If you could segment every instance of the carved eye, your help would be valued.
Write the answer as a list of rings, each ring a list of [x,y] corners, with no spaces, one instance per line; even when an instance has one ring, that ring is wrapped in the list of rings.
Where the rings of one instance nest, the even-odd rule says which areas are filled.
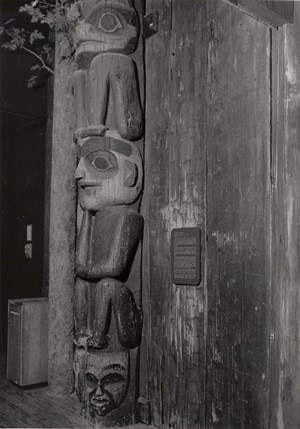
[[[93,384],[97,384],[98,382],[98,380],[96,376],[91,373],[86,373],[86,378],[89,383]]]
[[[86,158],[89,163],[98,171],[103,173],[108,172],[112,170],[118,170],[118,163],[116,158],[114,154],[108,151],[96,151],[91,153],[86,157]]]
[[[109,33],[112,33],[116,31],[120,28],[122,28],[122,25],[119,19],[116,15],[111,12],[106,12],[101,15],[98,23],[98,27],[102,30]]]
[[[109,374],[104,377],[103,377],[102,381],[104,384],[108,384],[121,383],[126,381],[124,377],[121,375],[117,373],[111,373],[113,374]]]
[[[106,157],[102,156],[96,156],[92,162],[92,165],[98,170],[104,172],[108,171],[113,168],[114,168],[114,166]]]

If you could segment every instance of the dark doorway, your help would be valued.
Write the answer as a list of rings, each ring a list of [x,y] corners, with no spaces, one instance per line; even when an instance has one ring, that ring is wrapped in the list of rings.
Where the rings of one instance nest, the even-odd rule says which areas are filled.
[[[42,295],[43,273],[43,245],[44,183],[45,121],[31,119],[25,126],[4,137],[1,142],[2,174],[2,200],[1,223],[1,315],[2,320],[1,349],[5,348],[6,343],[7,319],[7,301],[11,298],[21,298],[38,297]],[[32,245],[32,258],[26,257],[24,248],[27,243]]]
[[[22,298],[39,297],[43,295],[43,227],[45,186],[46,111],[46,82],[31,90],[27,86],[27,81],[31,74],[30,68],[34,63],[30,56],[17,51],[11,52],[0,47],[0,178],[0,307],[0,352],[5,352],[7,335],[7,312],[8,298]],[[28,18],[18,13],[20,2],[16,1],[1,1],[1,23],[16,16],[15,26],[24,26]],[[32,258],[26,257],[24,247],[27,243],[32,244]]]

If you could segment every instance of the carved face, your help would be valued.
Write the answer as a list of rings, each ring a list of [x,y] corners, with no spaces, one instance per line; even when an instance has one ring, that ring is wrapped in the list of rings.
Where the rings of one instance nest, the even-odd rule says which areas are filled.
[[[128,385],[128,362],[126,353],[104,353],[98,356],[94,355],[89,356],[85,374],[87,394],[89,399],[90,406],[94,413],[100,416],[103,416],[119,406],[123,400],[127,391]]]
[[[90,61],[94,56],[104,52],[121,52],[125,54],[130,54],[135,50],[138,42],[139,24],[137,13],[128,0],[101,0],[92,6],[88,1],[85,7],[90,6],[89,10],[85,15],[84,19],[76,26],[75,33],[75,38],[79,45],[75,54],[78,64],[86,60]]]
[[[127,392],[129,379],[129,355],[127,351],[123,352],[105,353],[94,353],[90,352],[87,354],[82,350],[76,350],[74,358],[75,386],[77,394],[80,400],[88,409],[91,415],[103,416],[119,406],[125,398]]]
[[[80,160],[76,172],[79,188],[79,197],[82,208],[91,211],[97,211],[105,207],[133,203],[140,194],[142,186],[142,164],[140,155],[137,148],[132,144],[114,139],[105,137],[95,137],[87,139],[80,149]]]

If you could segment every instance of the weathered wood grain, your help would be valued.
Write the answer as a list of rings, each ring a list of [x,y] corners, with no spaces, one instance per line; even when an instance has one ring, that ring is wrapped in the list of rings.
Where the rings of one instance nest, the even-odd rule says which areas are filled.
[[[66,40],[57,40],[54,92],[54,105],[51,179],[49,267],[49,385],[53,392],[59,394],[69,393],[73,388],[73,298],[74,276],[75,228],[76,206],[76,190],[74,176],[76,165],[76,156],[72,146],[72,133],[74,129],[74,113],[71,77],[74,71],[74,66],[72,62],[61,61],[61,57],[65,55],[68,46]]]
[[[300,156],[299,140],[300,132],[299,118],[300,104],[300,87],[299,52],[300,4],[295,1],[295,22],[293,26],[287,26],[281,31],[273,34],[273,48],[272,52],[274,61],[273,74],[273,122],[272,126],[273,144],[272,170],[273,176],[273,236],[272,255],[273,259],[272,276],[272,302],[271,325],[273,335],[271,343],[270,402],[270,428],[279,429],[300,428],[300,415],[299,411],[300,393],[299,341],[300,335],[299,321],[300,307],[299,283],[300,273],[299,263],[300,251],[299,223],[300,191],[300,174],[299,170]]]
[[[271,269],[270,332],[272,336],[270,343],[270,375],[269,392],[270,414],[270,428],[277,429],[277,415],[280,398],[279,394],[280,352],[280,343],[279,338],[280,326],[281,288],[285,281],[284,277],[285,245],[283,244],[285,239],[285,208],[283,203],[285,168],[285,128],[284,124],[285,110],[285,72],[284,49],[284,31],[281,29],[272,33],[272,49],[271,53],[272,57],[272,121],[271,128],[272,132],[271,151],[272,211],[272,233],[271,256],[272,260]]]
[[[268,28],[241,12],[222,2],[210,2],[208,21],[210,28],[210,37],[208,57],[208,83],[207,190],[208,277],[207,282],[208,299],[207,356],[207,428],[240,428],[255,429],[267,427],[268,405],[266,391],[268,372],[268,304],[269,266],[270,168],[269,152],[270,148],[270,98],[269,94],[270,80],[269,32]]]
[[[294,15],[294,1],[290,0],[285,0],[281,1],[275,0],[224,0],[224,1],[237,7],[246,13],[264,23],[272,27],[278,27],[283,25],[286,23],[292,23]]]
[[[146,41],[146,146],[145,198],[147,202],[145,241],[148,245],[146,266],[144,272],[148,279],[148,294],[147,301],[149,308],[144,315],[148,336],[148,374],[141,374],[142,383],[148,383],[153,423],[159,427],[192,428],[204,427],[205,405],[204,401],[205,381],[204,314],[204,299],[205,269],[200,287],[178,286],[171,283],[171,250],[170,246],[171,230],[177,227],[200,226],[204,239],[201,248],[205,249],[204,203],[205,199],[205,143],[204,134],[206,47],[203,41],[206,1],[189,1],[188,8],[184,1],[147,1],[147,13],[159,10],[159,33]]]
[[[47,85],[47,116],[46,135],[45,158],[45,181],[44,212],[44,219],[43,248],[43,287],[42,296],[48,296],[49,282],[49,244],[50,236],[49,238],[50,218],[50,210],[51,188],[50,190],[51,182],[51,168],[52,146],[53,113],[53,107],[54,79],[52,75],[48,80]]]

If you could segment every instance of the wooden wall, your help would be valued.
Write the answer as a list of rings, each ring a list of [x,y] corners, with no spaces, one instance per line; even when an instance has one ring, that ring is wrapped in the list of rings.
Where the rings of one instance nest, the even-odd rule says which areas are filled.
[[[270,429],[292,429],[300,427],[300,296],[299,282],[300,276],[300,237],[299,230],[300,208],[300,119],[300,54],[299,50],[300,36],[300,3],[295,1],[295,10],[294,23],[273,34],[272,48],[273,64],[273,118],[272,125],[273,143],[272,154],[273,197],[272,282],[272,298],[271,327],[274,339],[271,343],[270,414]]]
[[[207,107],[208,111],[207,146],[207,197],[206,201],[208,250],[207,255],[207,303],[208,319],[206,343],[207,347],[207,427],[220,428],[264,428],[267,421],[268,341],[269,238],[270,206],[270,55],[269,51],[270,33],[268,28],[244,14],[220,2],[210,2],[208,18],[211,30],[208,51]]]
[[[300,201],[299,152],[299,45],[300,5],[296,4],[296,23],[275,31],[221,0],[189,0],[189,6],[178,0],[148,0],[147,13],[159,10],[159,33],[146,41],[146,176],[143,208],[146,220],[143,257],[143,280],[144,332],[142,354],[144,363],[141,373],[141,394],[150,400],[153,425],[167,428],[186,429],[296,429],[300,424],[299,401],[300,392],[299,341],[299,218]],[[171,283],[171,258],[170,235],[174,227],[200,226],[202,233],[202,280],[200,286],[177,286]]]
[[[204,398],[205,378],[204,305],[205,264],[203,259],[203,281],[200,287],[174,286],[170,280],[170,237],[172,228],[187,226],[201,226],[203,240],[201,247],[205,248],[205,161],[206,157],[205,134],[206,48],[202,49],[202,41],[205,25],[203,1],[191,1],[188,8],[183,1],[154,0],[146,2],[147,12],[159,10],[159,33],[146,41],[146,131],[145,142],[146,176],[144,202],[147,212],[146,217],[144,263],[146,267],[144,274],[144,288],[147,292],[143,304],[145,321],[144,335],[148,341],[148,374],[145,369],[141,372],[142,385],[148,384],[149,394],[152,410],[153,423],[158,426],[196,428],[199,423],[204,424],[205,414]]]

